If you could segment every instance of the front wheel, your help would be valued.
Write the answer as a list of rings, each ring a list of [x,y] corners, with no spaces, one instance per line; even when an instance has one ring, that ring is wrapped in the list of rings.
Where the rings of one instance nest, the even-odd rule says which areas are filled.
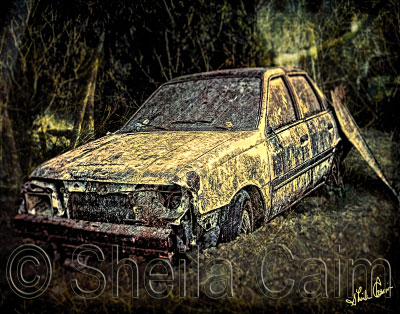
[[[228,212],[227,217],[221,231],[221,242],[228,242],[233,240],[241,234],[248,234],[254,230],[254,215],[253,204],[251,199],[249,195],[246,191],[242,190],[236,194],[231,202],[228,207]]]

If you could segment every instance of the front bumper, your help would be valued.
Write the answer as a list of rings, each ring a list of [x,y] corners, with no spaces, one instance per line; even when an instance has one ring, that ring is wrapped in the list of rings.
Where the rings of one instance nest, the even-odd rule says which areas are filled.
[[[93,222],[64,218],[56,218],[26,214],[19,214],[13,218],[13,226],[16,233],[23,238],[35,241],[36,242],[53,243],[62,248],[66,249],[70,249],[86,243],[97,245],[102,248],[111,249],[112,245],[118,245],[123,254],[130,255],[152,255],[164,258],[168,258],[172,257],[174,244],[172,238],[172,229],[167,227],[152,227],[137,225],[118,224],[102,222]]]

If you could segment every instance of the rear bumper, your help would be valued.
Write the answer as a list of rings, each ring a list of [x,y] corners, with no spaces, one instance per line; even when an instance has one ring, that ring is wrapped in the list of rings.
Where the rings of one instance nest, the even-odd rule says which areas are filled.
[[[15,231],[20,237],[38,242],[53,243],[60,247],[67,248],[73,248],[86,243],[97,245],[102,248],[111,249],[112,245],[118,245],[120,251],[125,254],[132,255],[154,255],[166,258],[170,258],[173,253],[173,242],[171,236],[172,228],[150,227],[144,226],[93,222],[64,218],[56,218],[32,215],[28,214],[19,214],[13,218],[13,226]]]

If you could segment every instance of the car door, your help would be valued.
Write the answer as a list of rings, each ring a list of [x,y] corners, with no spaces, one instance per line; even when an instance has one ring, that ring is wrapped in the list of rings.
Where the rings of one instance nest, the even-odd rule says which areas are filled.
[[[301,118],[305,121],[308,128],[310,139],[312,157],[313,177],[313,186],[317,185],[322,181],[323,177],[329,173],[332,162],[334,148],[339,139],[339,135],[332,112],[327,110],[321,99],[316,92],[315,87],[310,78],[304,73],[302,74],[295,74],[289,75],[289,80],[292,85],[293,89],[299,105]]]
[[[266,136],[268,144],[271,172],[271,211],[273,216],[288,206],[293,202],[306,190],[312,179],[312,174],[307,167],[308,162],[311,158],[311,149],[307,125],[299,119],[299,115],[285,75],[270,78],[268,88]]]

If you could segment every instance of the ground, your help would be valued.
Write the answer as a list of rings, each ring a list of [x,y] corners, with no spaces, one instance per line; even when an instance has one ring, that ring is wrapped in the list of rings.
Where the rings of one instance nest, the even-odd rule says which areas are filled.
[[[1,307],[16,312],[42,312],[52,310],[59,312],[85,311],[89,308],[98,312],[118,310],[123,312],[144,310],[151,311],[181,312],[189,310],[196,312],[249,312],[256,309],[264,312],[285,310],[311,312],[377,312],[399,312],[400,304],[398,289],[400,282],[399,258],[396,253],[400,249],[399,234],[399,207],[394,205],[389,197],[385,187],[368,167],[356,150],[352,149],[344,162],[345,170],[343,174],[344,186],[343,190],[325,187],[311,194],[298,204],[249,235],[242,236],[230,243],[199,252],[194,251],[186,259],[186,276],[187,298],[180,298],[179,273],[183,274],[183,269],[176,264],[171,271],[174,275],[173,287],[165,299],[157,300],[148,294],[143,274],[147,262],[138,258],[140,273],[139,298],[132,298],[129,280],[121,279],[118,299],[112,297],[110,259],[96,266],[104,272],[107,282],[105,290],[99,297],[89,300],[83,300],[72,292],[70,280],[76,277],[84,288],[97,287],[97,282],[93,277],[73,271],[68,266],[53,262],[53,276],[48,290],[37,299],[25,300],[16,296],[9,287],[5,277],[6,262],[12,251],[21,242],[11,234],[10,219],[16,209],[15,202],[3,195],[2,202],[0,239],[1,243],[0,259],[1,263],[0,273]],[[352,260],[363,259],[371,262],[379,258],[386,259],[391,267],[391,298],[379,297],[360,302],[352,307],[345,299],[352,299],[352,287],[370,291],[370,282],[366,282],[360,267],[356,268],[354,283],[348,280]],[[363,130],[369,145],[395,188],[400,191],[400,144],[393,139],[393,135],[374,130]],[[264,284],[272,290],[278,291],[294,281],[294,288],[268,296]],[[372,282],[378,275],[383,284],[385,277],[382,268],[377,269]],[[120,278],[131,276],[127,267],[121,269]],[[200,284],[198,299],[196,287],[197,282]],[[219,291],[226,296],[216,298]]]

